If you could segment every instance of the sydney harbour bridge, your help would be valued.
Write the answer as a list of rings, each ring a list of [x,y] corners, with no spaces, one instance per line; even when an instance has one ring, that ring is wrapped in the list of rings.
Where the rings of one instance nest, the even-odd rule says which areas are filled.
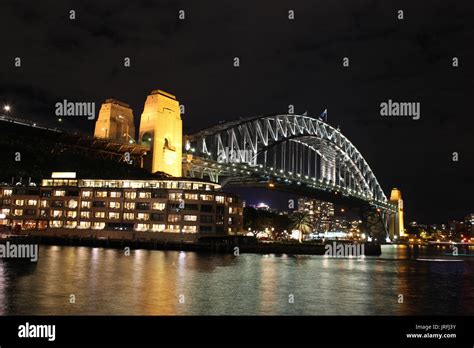
[[[276,114],[240,119],[235,121],[225,122],[184,137],[184,154],[183,173],[190,177],[208,178],[212,181],[219,182],[227,186],[250,187],[266,187],[358,207],[367,232],[371,235],[385,240],[387,236],[394,235],[396,231],[390,231],[391,220],[396,218],[398,206],[387,198],[371,168],[357,148],[337,129],[320,119],[305,115],[287,114]]]

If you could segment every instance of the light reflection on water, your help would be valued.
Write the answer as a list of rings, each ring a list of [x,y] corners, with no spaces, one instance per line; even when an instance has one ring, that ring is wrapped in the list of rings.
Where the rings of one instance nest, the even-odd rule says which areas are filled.
[[[238,256],[214,254],[200,254],[192,252],[132,250],[130,256],[125,256],[122,250],[80,247],[41,246],[38,264],[23,261],[0,261],[0,315],[88,315],[278,315],[389,315],[426,314],[472,314],[474,310],[474,257],[456,257],[464,262],[430,262],[416,261],[418,257],[434,258],[445,257],[443,248],[435,255],[424,247],[417,250],[403,246],[384,246],[382,256],[359,259],[331,259],[319,256],[242,254]],[[70,294],[75,294],[76,304],[70,304]],[[403,295],[403,303],[398,302],[399,294]]]

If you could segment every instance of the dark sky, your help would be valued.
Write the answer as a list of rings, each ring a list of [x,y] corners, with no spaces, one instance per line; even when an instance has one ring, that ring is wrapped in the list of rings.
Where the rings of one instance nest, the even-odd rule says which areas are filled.
[[[153,89],[159,88],[174,94],[187,109],[183,117],[185,134],[222,120],[287,111],[289,103],[295,105],[295,112],[318,116],[327,107],[329,123],[340,126],[341,130],[362,153],[388,196],[392,187],[400,188],[404,197],[407,217],[422,222],[441,222],[473,212],[473,171],[474,1],[189,1],[185,2],[140,0],[130,1],[3,1],[0,6],[0,103],[11,102],[15,116],[55,123],[54,104],[64,99],[71,101],[95,101],[98,107],[106,98],[113,97],[132,105],[136,119],[141,114],[146,96]],[[380,116],[380,103],[388,100],[421,102],[421,119],[417,121],[402,117],[386,118]],[[94,123],[85,119],[65,120],[65,126],[91,132]],[[22,68],[14,68],[14,57],[22,57]],[[131,57],[131,68],[123,67],[123,57]],[[233,67],[233,57],[240,57],[241,67]],[[350,67],[342,67],[342,57],[349,57]],[[452,67],[452,57],[459,57],[459,68]],[[295,10],[295,20],[288,20],[288,10]],[[76,10],[76,20],[69,20],[70,9]],[[185,20],[178,20],[179,9],[185,10]],[[459,152],[459,162],[452,162],[453,151]],[[404,20],[397,20],[397,12],[404,10]]]

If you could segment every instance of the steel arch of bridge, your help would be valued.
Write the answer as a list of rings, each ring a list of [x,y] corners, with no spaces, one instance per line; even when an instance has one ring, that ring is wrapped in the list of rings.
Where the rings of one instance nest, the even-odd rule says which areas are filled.
[[[372,170],[356,147],[337,129],[319,119],[304,115],[288,114],[253,117],[219,124],[186,137],[185,149],[192,157],[188,174],[192,176],[195,170],[205,173],[216,182],[219,176],[242,177],[259,176],[302,185],[321,190],[339,192],[344,195],[364,200],[374,206],[390,211],[395,211],[395,205],[389,202]]]

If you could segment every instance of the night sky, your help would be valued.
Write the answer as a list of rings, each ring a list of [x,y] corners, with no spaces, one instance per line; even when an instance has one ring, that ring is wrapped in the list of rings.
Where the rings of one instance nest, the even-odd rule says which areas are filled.
[[[473,181],[474,2],[470,1],[182,1],[2,1],[0,11],[1,54],[0,59],[0,103],[11,103],[13,116],[57,124],[54,105],[59,101],[95,101],[98,109],[105,99],[112,97],[130,104],[134,111],[137,125],[147,93],[158,88],[174,94],[185,107],[183,118],[184,132],[190,133],[224,120],[270,113],[287,113],[289,104],[295,105],[295,112],[317,116],[327,107],[329,123],[340,128],[365,157],[388,196],[392,187],[400,187],[404,199],[407,221],[439,223],[474,212]],[[408,117],[380,117],[380,103],[389,100],[421,103],[421,119],[416,121]],[[94,122],[83,118],[66,118],[61,126],[92,134]],[[265,201],[283,209],[281,196],[265,196],[246,190],[243,197],[249,202]],[[76,20],[69,20],[69,10],[76,10]],[[21,67],[14,67],[14,57],[21,57]],[[131,67],[124,67],[124,57],[131,57]],[[294,10],[295,20],[288,20],[288,10]],[[459,162],[452,162],[453,152],[459,152]],[[185,10],[185,20],[178,20],[180,9]],[[459,67],[452,67],[453,57],[459,58]],[[398,10],[404,10],[404,20],[398,20]],[[240,67],[234,67],[234,57],[240,57]],[[349,67],[343,67],[343,57],[349,57]]]

